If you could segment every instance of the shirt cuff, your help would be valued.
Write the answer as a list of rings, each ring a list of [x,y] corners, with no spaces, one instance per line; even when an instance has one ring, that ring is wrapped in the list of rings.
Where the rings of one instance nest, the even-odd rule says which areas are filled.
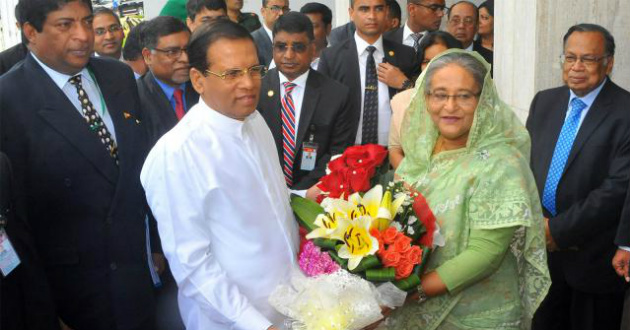
[[[269,320],[253,307],[250,305],[235,321],[233,329],[238,330],[265,330],[273,325]]]
[[[303,198],[306,198],[306,194],[307,190],[290,190],[290,194],[294,194],[299,196]]]
[[[619,246],[619,249],[624,250],[630,252],[630,247],[626,246]]]

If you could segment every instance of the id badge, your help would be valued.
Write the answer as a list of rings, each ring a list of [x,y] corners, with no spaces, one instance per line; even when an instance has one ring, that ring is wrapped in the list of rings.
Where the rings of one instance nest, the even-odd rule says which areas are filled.
[[[5,277],[9,275],[21,262],[8,237],[8,236],[3,228],[0,228],[0,271]]]
[[[301,165],[300,169],[304,171],[312,171],[315,167],[317,154],[317,150],[318,144],[310,142],[304,142],[302,149],[302,156]]]

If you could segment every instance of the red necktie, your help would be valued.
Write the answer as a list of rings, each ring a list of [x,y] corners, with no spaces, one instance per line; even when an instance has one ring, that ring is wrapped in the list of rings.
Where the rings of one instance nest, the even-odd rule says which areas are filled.
[[[183,101],[183,92],[180,88],[176,89],[175,88],[174,95],[176,105],[175,110],[178,120],[181,120],[185,113]]]
[[[281,113],[283,142],[283,159],[284,157],[283,171],[287,185],[291,187],[293,183],[292,178],[293,163],[295,155],[295,146],[296,140],[295,135],[295,105],[291,94],[293,90],[297,85],[289,82],[284,82],[285,94],[281,101],[282,109]]]

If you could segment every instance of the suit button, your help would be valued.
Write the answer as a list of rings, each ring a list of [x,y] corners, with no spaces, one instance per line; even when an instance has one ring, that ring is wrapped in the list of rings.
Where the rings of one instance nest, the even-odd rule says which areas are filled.
[[[117,270],[117,264],[114,262],[113,261],[110,265],[110,269],[113,271]]]
[[[72,183],[71,179],[69,178],[65,178],[64,181],[64,185],[67,187],[71,187]]]

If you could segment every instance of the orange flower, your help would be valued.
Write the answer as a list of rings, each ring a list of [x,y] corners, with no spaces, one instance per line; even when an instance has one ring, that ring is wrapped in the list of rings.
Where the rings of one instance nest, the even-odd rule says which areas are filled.
[[[407,252],[410,248],[410,246],[412,239],[408,237],[403,234],[400,234],[396,239],[393,245],[394,245],[396,250],[402,253]]]
[[[401,257],[400,253],[392,251],[386,251],[383,256],[382,259],[383,263],[385,267],[396,267],[398,266],[401,259]]]
[[[420,264],[422,261],[422,256],[423,250],[418,246],[412,246],[407,252],[405,256],[408,259],[414,264]]]
[[[402,259],[396,268],[396,277],[395,275],[396,280],[398,280],[406,278],[410,276],[413,270],[414,266],[414,264],[405,259]]]
[[[399,234],[399,233],[395,227],[389,227],[382,234],[384,242],[387,244],[393,244]]]

